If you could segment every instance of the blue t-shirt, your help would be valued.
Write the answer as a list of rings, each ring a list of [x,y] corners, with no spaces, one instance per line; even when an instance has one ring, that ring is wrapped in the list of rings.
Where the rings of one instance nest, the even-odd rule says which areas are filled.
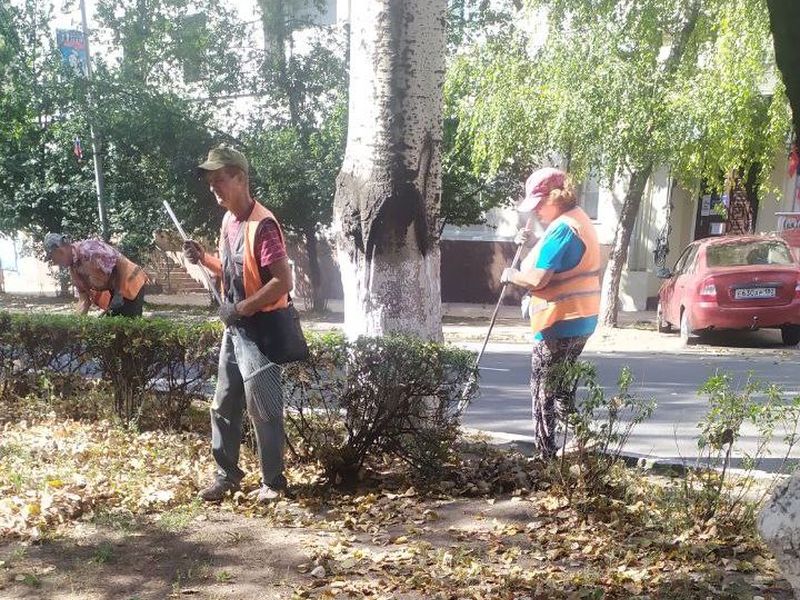
[[[578,235],[566,223],[560,223],[548,232],[542,244],[535,268],[552,270],[556,273],[567,271],[576,267],[580,262],[585,251],[585,245]],[[535,339],[539,340],[591,335],[596,328],[598,320],[597,316],[593,316],[561,321],[555,323],[549,327],[535,334]]]

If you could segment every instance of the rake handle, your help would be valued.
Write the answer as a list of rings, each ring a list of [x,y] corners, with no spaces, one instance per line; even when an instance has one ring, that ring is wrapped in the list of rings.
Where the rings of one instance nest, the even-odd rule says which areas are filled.
[[[223,302],[220,293],[214,285],[204,265],[200,264],[200,269],[206,282],[208,288],[219,305],[222,306]],[[172,221],[184,241],[189,241],[189,238],[180,223],[168,202],[169,201],[163,200],[163,204]]]
[[[496,305],[484,340],[475,362],[475,368],[477,369],[487,346],[494,326],[504,299],[509,283],[504,283],[501,289],[500,295]],[[517,268],[521,257],[524,244],[520,244],[517,248],[516,252],[511,264],[511,268]],[[526,223],[525,228],[530,230],[532,218],[531,216]]]

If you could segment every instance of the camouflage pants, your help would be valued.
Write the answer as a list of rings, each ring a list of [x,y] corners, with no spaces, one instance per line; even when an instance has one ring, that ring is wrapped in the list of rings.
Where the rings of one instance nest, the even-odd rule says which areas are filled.
[[[535,445],[542,457],[552,457],[557,453],[556,430],[558,422],[563,420],[574,405],[575,389],[570,379],[563,377],[564,369],[575,364],[587,341],[589,336],[578,336],[558,339],[535,340],[532,352],[530,388],[531,387]]]

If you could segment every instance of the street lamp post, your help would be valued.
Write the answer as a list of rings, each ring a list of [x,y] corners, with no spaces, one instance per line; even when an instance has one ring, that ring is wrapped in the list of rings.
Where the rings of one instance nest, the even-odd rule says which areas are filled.
[[[86,65],[88,82],[89,118],[89,125],[92,148],[96,190],[101,233],[104,240],[108,242],[110,237],[105,203],[104,182],[104,176],[101,149],[101,137],[95,125],[94,112],[95,106],[91,83],[92,79],[92,62],[89,41],[89,33],[86,13],[85,0],[80,0],[80,7],[86,54]]]

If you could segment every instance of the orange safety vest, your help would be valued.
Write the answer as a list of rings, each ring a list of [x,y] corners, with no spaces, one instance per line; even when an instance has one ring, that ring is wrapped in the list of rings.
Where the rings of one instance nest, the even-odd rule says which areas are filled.
[[[272,220],[277,226],[282,242],[284,237],[279,224],[273,213],[258,202],[255,202],[253,209],[243,225],[244,229],[243,283],[246,297],[249,297],[257,292],[264,284],[261,279],[258,260],[254,254],[256,235],[260,222],[266,219]],[[276,301],[259,309],[263,313],[287,307],[289,303],[289,294],[285,294]],[[223,256],[224,237],[226,232],[228,219],[233,217],[229,211],[223,219],[219,243],[219,257]],[[220,261],[220,271],[222,266]],[[224,282],[225,278],[220,278]]]
[[[133,300],[136,298],[143,286],[147,284],[148,278],[143,269],[138,265],[124,256],[119,254],[115,267],[120,281],[120,290],[124,298],[128,300]],[[110,291],[106,290],[99,290],[91,292],[91,298],[92,302],[103,310],[107,310],[111,300],[112,295]]]
[[[530,292],[531,300],[529,307],[532,331],[537,333],[561,321],[599,315],[600,301],[600,250],[595,229],[588,216],[579,206],[563,214],[552,222],[543,236],[531,252],[537,257],[541,249],[541,245],[546,238],[548,232],[558,225],[563,223],[572,229],[584,244],[585,250],[580,262],[572,269],[559,273],[554,273],[546,286],[541,289]]]

